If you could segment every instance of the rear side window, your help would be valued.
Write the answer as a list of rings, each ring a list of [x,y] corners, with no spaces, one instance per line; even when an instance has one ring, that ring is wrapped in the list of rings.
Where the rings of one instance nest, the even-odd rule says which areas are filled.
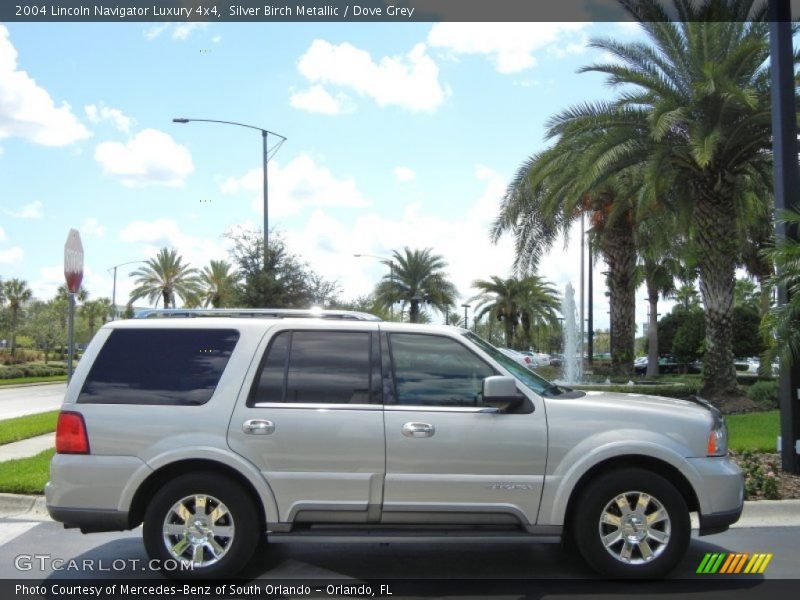
[[[373,371],[379,370],[379,364],[373,360],[373,337],[370,332],[324,331],[286,331],[276,336],[269,348],[261,367],[250,405],[267,402],[331,404],[366,404],[379,401],[379,378],[373,376]]]
[[[203,330],[175,329],[116,329],[111,333],[92,366],[78,398],[77,403],[165,405],[203,405],[211,398],[239,337],[237,330],[207,329]]]

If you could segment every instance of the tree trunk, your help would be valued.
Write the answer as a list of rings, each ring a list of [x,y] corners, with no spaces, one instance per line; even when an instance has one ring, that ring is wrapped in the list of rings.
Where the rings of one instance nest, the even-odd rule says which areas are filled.
[[[624,216],[604,229],[600,238],[600,247],[609,269],[610,310],[611,314],[610,325],[612,333],[611,340],[612,370],[615,375],[629,376],[633,374],[633,367],[635,328],[635,275],[636,253],[632,226]]]
[[[659,375],[659,370],[658,359],[659,355],[658,338],[658,315],[657,311],[659,294],[652,281],[648,277],[647,284],[647,288],[649,308],[648,339],[648,360],[646,374],[647,377],[653,377]]]
[[[419,308],[419,304],[417,300],[412,299],[410,303],[410,307],[409,316],[411,323],[417,323],[418,321]]]
[[[735,282],[736,238],[735,215],[730,200],[731,195],[701,184],[696,187],[697,195],[694,211],[695,238],[699,251],[699,282],[705,310],[706,332],[706,349],[704,358],[702,394],[708,399],[736,393],[736,374],[734,366],[732,347],[732,317]]]

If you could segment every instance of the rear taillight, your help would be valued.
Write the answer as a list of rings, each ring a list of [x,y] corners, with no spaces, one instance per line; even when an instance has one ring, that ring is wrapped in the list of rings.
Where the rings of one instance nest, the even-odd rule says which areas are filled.
[[[81,414],[74,412],[63,411],[59,414],[56,431],[56,452],[62,454],[90,454],[88,436],[84,420]]]
[[[530,364],[532,362],[530,357],[526,356],[524,357],[524,361],[526,364]]]

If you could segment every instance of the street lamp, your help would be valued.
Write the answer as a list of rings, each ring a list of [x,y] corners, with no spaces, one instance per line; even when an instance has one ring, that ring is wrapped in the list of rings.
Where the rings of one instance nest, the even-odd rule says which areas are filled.
[[[265,129],[241,123],[228,121],[208,119],[184,118],[174,118],[171,120],[175,123],[185,124],[191,122],[203,122],[223,124],[238,126],[256,130],[261,132],[262,137],[263,157],[263,213],[264,241],[264,254],[265,260],[264,267],[267,268],[268,260],[268,173],[267,165],[269,157],[267,137],[271,134],[276,137],[280,138],[280,142],[276,145],[272,154],[274,155],[282,143],[286,141],[286,137]]]
[[[468,309],[469,309],[471,305],[467,303],[465,303],[461,305],[464,309],[464,328],[468,330]]]
[[[390,280],[393,285],[394,283],[394,261],[390,258],[387,257],[369,254],[353,254],[353,256],[359,258],[363,257],[374,258],[381,260],[384,264],[388,264],[390,268]],[[394,301],[390,305],[390,314],[392,321],[394,317],[393,307]]]
[[[112,320],[116,320],[117,315],[116,296],[116,287],[117,271],[118,267],[132,264],[143,263],[148,262],[143,260],[137,260],[135,261],[130,261],[122,263],[116,265],[106,270],[110,272],[113,270],[113,279],[112,298],[113,316]]]

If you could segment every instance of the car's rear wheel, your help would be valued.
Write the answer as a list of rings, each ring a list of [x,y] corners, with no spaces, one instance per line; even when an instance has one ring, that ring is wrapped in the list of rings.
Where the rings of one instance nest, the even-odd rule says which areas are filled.
[[[572,523],[573,536],[582,555],[595,570],[606,576],[626,578],[648,578],[661,577],[674,568],[684,555],[690,538],[691,527],[687,505],[679,491],[664,477],[645,469],[632,468],[615,470],[593,480],[583,491],[575,506]]]
[[[224,577],[235,574],[245,566],[252,556],[261,534],[256,508],[246,492],[238,483],[216,473],[199,473],[181,476],[162,487],[150,502],[145,515],[143,531],[144,542],[149,557],[157,561],[165,575],[180,578]]]

